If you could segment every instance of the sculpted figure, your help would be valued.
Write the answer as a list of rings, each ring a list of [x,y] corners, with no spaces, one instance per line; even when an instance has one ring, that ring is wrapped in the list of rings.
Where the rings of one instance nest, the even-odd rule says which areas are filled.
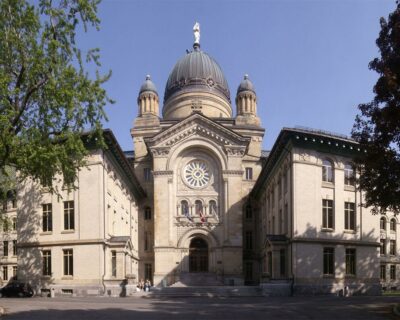
[[[200,24],[197,22],[196,22],[193,28],[194,35],[195,39],[194,43],[197,44],[201,43],[200,42]]]

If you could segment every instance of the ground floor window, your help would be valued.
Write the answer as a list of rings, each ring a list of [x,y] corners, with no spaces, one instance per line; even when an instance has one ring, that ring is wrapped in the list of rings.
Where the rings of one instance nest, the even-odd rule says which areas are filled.
[[[391,265],[390,268],[390,279],[392,280],[396,280],[396,265]]]
[[[153,264],[147,263],[143,266],[145,266],[145,278],[146,280],[150,280],[151,284],[153,281],[152,276],[153,274],[152,269],[152,265]]]
[[[334,273],[334,248],[324,248],[323,251],[323,274],[326,275],[333,275]]]
[[[355,275],[356,273],[356,249],[346,249],[346,275]]]
[[[285,277],[286,275],[286,250],[284,249],[280,249],[280,275],[281,277]]]
[[[116,251],[111,251],[111,263],[112,273],[112,277],[116,277],[117,275],[117,258]]]
[[[13,277],[17,277],[17,266],[13,266]]]
[[[43,275],[46,276],[51,276],[52,271],[51,260],[51,251],[49,250],[44,250],[42,254],[43,254]]]
[[[380,279],[384,281],[386,280],[386,265],[382,264],[380,267]]]
[[[268,271],[272,279],[272,270],[273,272],[272,268],[273,270],[272,265],[272,252],[268,252]]]
[[[7,266],[3,266],[3,280],[7,281],[8,279],[8,268]]]
[[[64,269],[64,275],[67,276],[73,276],[73,250],[71,249],[65,249],[64,251],[63,249]]]

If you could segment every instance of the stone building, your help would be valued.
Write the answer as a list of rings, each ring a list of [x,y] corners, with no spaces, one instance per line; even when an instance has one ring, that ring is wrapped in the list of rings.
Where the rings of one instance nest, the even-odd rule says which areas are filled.
[[[120,293],[121,285],[138,273],[139,259],[138,246],[138,200],[144,198],[145,194],[136,179],[131,167],[111,131],[103,131],[107,149],[92,149],[87,159],[87,165],[79,171],[75,190],[60,189],[59,194],[51,194],[32,181],[25,181],[18,191],[18,280],[30,282],[38,292],[49,292],[53,288],[57,294],[91,295]]]
[[[55,288],[58,292],[82,294],[104,294],[117,292],[126,279],[149,279],[157,286],[168,286],[178,282],[192,284],[261,285],[266,294],[315,293],[335,293],[345,290],[353,293],[372,294],[380,292],[380,278],[385,288],[399,287],[399,257],[397,247],[398,219],[392,215],[378,217],[362,206],[363,194],[355,189],[352,159],[362,152],[355,141],[343,136],[301,128],[283,128],[270,153],[261,149],[264,131],[257,113],[257,94],[251,81],[246,74],[235,92],[235,113],[228,84],[218,63],[201,49],[197,39],[191,51],[178,60],[168,77],[161,111],[158,91],[148,75],[139,91],[137,102],[138,112],[130,132],[136,150],[122,152],[111,131],[104,131],[108,150],[91,150],[88,166],[79,171],[78,190],[62,190],[62,198],[47,193],[28,181],[19,192],[18,209],[18,276],[44,290]]]

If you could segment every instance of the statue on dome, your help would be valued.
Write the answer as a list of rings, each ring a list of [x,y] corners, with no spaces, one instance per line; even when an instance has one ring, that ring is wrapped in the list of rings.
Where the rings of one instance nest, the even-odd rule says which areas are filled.
[[[193,28],[194,35],[195,39],[194,43],[196,44],[200,44],[200,24],[197,22],[196,22]]]

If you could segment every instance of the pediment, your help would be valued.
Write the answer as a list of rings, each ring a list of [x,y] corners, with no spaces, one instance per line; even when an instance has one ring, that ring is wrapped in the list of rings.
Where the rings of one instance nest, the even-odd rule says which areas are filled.
[[[195,135],[204,137],[211,140],[224,147],[237,147],[246,148],[250,142],[250,138],[241,135],[206,117],[200,114],[193,114],[178,123],[150,138],[144,139],[149,148],[156,147],[159,149],[169,149],[181,141]]]

